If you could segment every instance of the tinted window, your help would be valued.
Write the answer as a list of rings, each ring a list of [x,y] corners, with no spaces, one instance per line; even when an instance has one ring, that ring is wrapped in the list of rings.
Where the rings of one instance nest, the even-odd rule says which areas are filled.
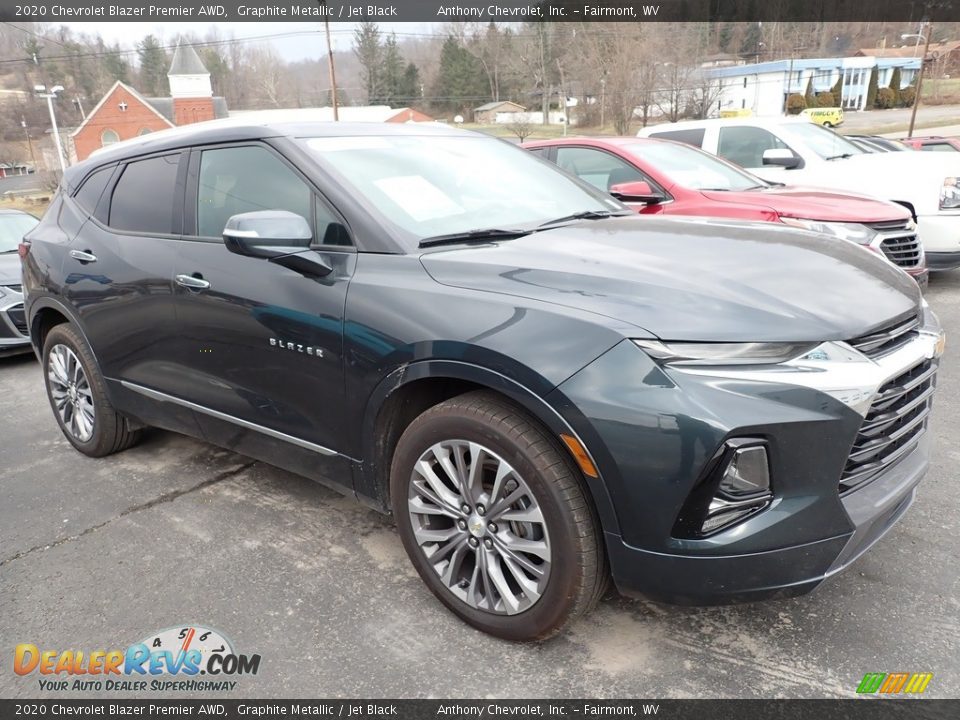
[[[764,150],[773,149],[789,149],[786,145],[770,132],[762,128],[750,126],[732,126],[720,128],[717,154],[722,157],[740,166],[750,168],[760,168],[763,164],[762,158]]]
[[[173,218],[179,155],[175,154],[129,163],[124,169],[113,192],[110,210],[109,225],[115,229],[158,234],[169,234],[173,232]]]
[[[943,142],[944,143],[929,143],[921,145],[920,150],[930,152],[957,152],[957,148],[951,144]]]
[[[651,137],[671,140],[684,143],[698,147],[702,147],[705,131],[705,129],[689,129],[666,131],[652,133]]]
[[[556,163],[563,169],[606,193],[615,184],[645,180],[643,174],[629,163],[609,153],[599,150],[581,147],[558,147]]]
[[[86,210],[91,213],[95,212],[98,203],[112,175],[113,167],[98,170],[88,176],[74,197],[77,203]]]
[[[312,194],[310,188],[295,172],[273,153],[262,147],[248,146],[207,150],[202,153],[199,177],[197,216],[198,235],[206,237],[220,237],[228,219],[234,214],[266,210],[284,210],[296,213],[310,221]]]
[[[548,148],[532,148],[527,151],[538,157],[545,159],[547,159],[548,153]]]

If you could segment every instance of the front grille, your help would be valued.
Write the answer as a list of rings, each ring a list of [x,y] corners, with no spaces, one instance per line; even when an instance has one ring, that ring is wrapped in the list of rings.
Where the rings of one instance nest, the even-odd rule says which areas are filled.
[[[28,332],[27,324],[23,305],[17,305],[10,308],[6,311],[8,316],[16,329],[23,335],[26,336]]]
[[[919,266],[922,258],[922,248],[915,229],[910,221],[895,221],[891,222],[875,223],[867,225],[877,231],[882,239],[879,245],[880,249],[889,260],[896,265],[903,268],[913,268]]]
[[[850,345],[870,358],[877,358],[892,352],[913,340],[917,336],[920,323],[920,315],[914,315],[905,319],[902,318],[886,326],[867,334],[848,341]]]
[[[855,440],[839,483],[841,493],[855,489],[898,461],[914,449],[926,427],[932,403],[937,367],[933,361],[926,360],[884,384],[878,391]]]

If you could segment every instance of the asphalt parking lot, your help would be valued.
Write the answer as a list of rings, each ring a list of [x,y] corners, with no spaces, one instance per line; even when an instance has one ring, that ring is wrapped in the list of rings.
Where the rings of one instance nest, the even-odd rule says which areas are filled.
[[[241,678],[231,697],[851,697],[865,672],[933,672],[926,696],[960,697],[960,501],[956,492],[960,429],[960,271],[934,276],[927,297],[948,331],[948,346],[933,417],[934,457],[916,504],[895,529],[853,567],[806,598],[723,608],[678,608],[608,595],[597,611],[562,636],[542,645],[515,645],[493,639],[460,623],[436,602],[409,565],[390,521],[305,479],[180,436],[154,431],[136,448],[104,460],[92,460],[75,453],[58,431],[45,397],[39,367],[32,356],[0,360],[0,678],[0,697],[41,697],[36,674],[23,678],[12,673],[13,646],[26,641],[48,649],[121,649],[160,629],[196,623],[222,630],[240,652],[262,655],[259,674]]]

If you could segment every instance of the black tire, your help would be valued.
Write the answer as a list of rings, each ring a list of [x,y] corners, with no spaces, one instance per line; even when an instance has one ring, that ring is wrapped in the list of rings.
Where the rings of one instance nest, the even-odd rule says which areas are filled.
[[[76,329],[68,324],[60,324],[51,329],[44,341],[42,365],[47,395],[56,420],[67,440],[80,452],[91,457],[101,457],[124,450],[136,443],[140,436],[140,430],[132,430],[127,419],[115,411],[108,397],[104,381],[87,343]],[[81,439],[65,422],[54,398],[54,383],[51,376],[51,351],[58,346],[66,346],[78,360],[86,380],[93,407],[93,427],[89,438]]]
[[[606,588],[608,574],[599,523],[577,466],[553,439],[523,411],[494,393],[479,390],[451,399],[429,409],[413,421],[399,439],[392,461],[390,480],[391,500],[402,543],[420,576],[437,598],[462,620],[487,633],[513,641],[543,640],[562,631],[568,624],[594,607]],[[514,468],[534,497],[542,515],[544,532],[549,536],[550,566],[543,591],[531,606],[515,614],[501,614],[469,604],[445,584],[416,539],[414,521],[408,508],[415,465],[431,447],[443,442],[478,442]],[[513,525],[508,522],[501,524],[500,530]],[[480,564],[479,555],[474,556],[475,567]],[[469,531],[463,535],[471,542]]]

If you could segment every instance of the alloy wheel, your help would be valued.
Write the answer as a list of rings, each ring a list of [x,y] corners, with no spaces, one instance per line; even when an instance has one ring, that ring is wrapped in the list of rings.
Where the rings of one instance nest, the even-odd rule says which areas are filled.
[[[473,608],[496,614],[513,615],[527,610],[537,602],[546,588],[551,566],[551,547],[546,523],[536,498],[525,481],[508,462],[491,450],[477,443],[464,440],[446,440],[433,445],[422,454],[415,465],[409,485],[408,508],[414,536],[421,551],[451,593]]]
[[[88,442],[93,435],[95,422],[95,412],[92,392],[87,376],[79,359],[72,349],[63,344],[57,344],[49,350],[47,366],[47,377],[52,399],[63,426],[72,437],[80,442]]]

